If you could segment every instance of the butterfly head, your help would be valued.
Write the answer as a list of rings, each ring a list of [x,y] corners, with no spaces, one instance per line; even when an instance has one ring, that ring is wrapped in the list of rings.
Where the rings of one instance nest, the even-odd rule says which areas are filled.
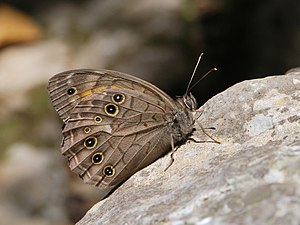
[[[182,97],[182,101],[185,107],[192,111],[193,111],[197,110],[197,101],[195,97],[193,96],[191,92],[186,94]]]

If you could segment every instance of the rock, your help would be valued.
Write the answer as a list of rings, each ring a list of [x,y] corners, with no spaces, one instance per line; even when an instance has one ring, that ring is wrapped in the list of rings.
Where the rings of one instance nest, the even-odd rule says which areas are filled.
[[[215,224],[299,224],[300,220],[300,132],[300,74],[297,70],[282,76],[271,76],[261,79],[245,81],[235,85],[209,100],[203,107],[204,111],[199,120],[203,127],[216,127],[215,131],[207,130],[212,136],[222,143],[188,143],[180,147],[175,154],[175,162],[165,173],[164,170],[170,160],[169,156],[160,159],[134,175],[106,199],[93,206],[77,224]],[[198,129],[193,137],[200,140],[210,140]]]

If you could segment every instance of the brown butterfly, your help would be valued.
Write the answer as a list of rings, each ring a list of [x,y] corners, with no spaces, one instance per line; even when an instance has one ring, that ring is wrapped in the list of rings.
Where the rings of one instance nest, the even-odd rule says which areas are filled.
[[[58,74],[49,79],[48,91],[53,105],[64,123],[62,147],[62,153],[68,160],[71,170],[79,174],[85,183],[92,184],[101,189],[100,198],[102,199],[137,171],[145,167],[172,150],[173,155],[176,146],[186,142],[193,133],[195,121],[199,114],[196,101],[192,94],[188,93],[174,100],[157,87],[145,81],[130,75],[110,70],[90,70],[83,69],[67,71]]]

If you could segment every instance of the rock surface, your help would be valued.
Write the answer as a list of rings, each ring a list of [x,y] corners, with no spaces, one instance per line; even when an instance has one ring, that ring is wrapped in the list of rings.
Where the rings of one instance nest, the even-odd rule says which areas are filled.
[[[293,70],[285,75],[279,76],[272,76],[261,79],[245,81],[237,84],[214,97],[203,106],[204,112],[199,120],[203,127],[216,127],[215,131],[208,130],[213,137],[220,141],[220,145],[213,143],[189,143],[180,147],[175,154],[175,163],[164,173],[164,169],[169,161],[169,156],[164,157],[134,175],[110,196],[106,199],[96,204],[77,224],[207,224],[300,224],[300,103],[300,70]],[[206,136],[199,131],[195,131],[194,137],[201,140],[207,140]]]

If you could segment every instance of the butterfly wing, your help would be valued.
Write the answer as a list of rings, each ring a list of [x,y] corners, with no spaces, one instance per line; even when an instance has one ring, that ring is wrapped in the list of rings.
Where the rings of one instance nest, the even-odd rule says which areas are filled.
[[[84,182],[98,186],[102,190],[101,197],[105,197],[110,191],[119,185],[137,171],[146,166],[167,152],[170,148],[170,135],[168,131],[168,124],[172,123],[173,117],[172,110],[175,103],[170,97],[150,83],[128,75],[112,71],[103,70],[99,71],[82,70],[69,71],[56,75],[50,79],[48,88],[51,101],[57,112],[64,122],[62,153],[68,159],[70,168],[81,176]]]
[[[93,94],[110,89],[116,89],[133,90],[140,94],[144,94],[155,99],[159,102],[163,102],[167,106],[174,106],[174,100],[161,90],[152,84],[133,76],[115,71],[105,70],[99,70],[97,71],[85,69],[86,70],[72,70],[57,74],[49,80],[48,91],[53,105],[62,120],[65,121],[74,107],[84,98]]]

